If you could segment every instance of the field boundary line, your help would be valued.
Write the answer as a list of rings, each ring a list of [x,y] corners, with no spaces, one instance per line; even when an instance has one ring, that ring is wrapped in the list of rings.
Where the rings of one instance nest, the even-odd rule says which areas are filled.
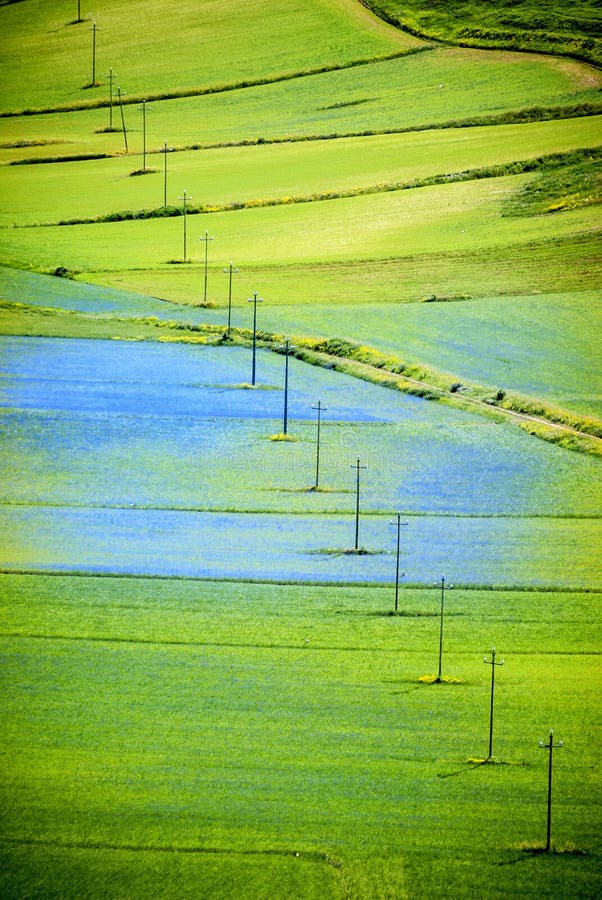
[[[23,632],[0,632],[0,639],[17,639],[85,643],[143,645],[156,647],[233,649],[266,650],[282,651],[323,652],[390,654],[397,656],[401,651],[407,656],[424,654],[421,650],[415,650],[412,645],[398,645],[389,647],[362,645],[355,646],[313,643],[310,645],[300,640],[296,643],[267,643],[219,641],[189,641],[154,638],[120,637],[30,633]],[[602,656],[602,650],[515,650],[511,651],[513,656],[534,657],[540,656],[593,657]],[[407,613],[396,617],[405,619],[430,618],[436,619],[440,614],[435,610],[431,613]],[[474,650],[462,651],[451,649],[450,654],[456,657],[473,659]],[[447,618],[466,617],[467,613],[448,613]],[[364,617],[374,617],[374,612],[366,612]],[[386,613],[382,613],[382,618],[396,618]]]
[[[316,133],[308,135],[286,135],[267,138],[258,138],[188,144],[172,148],[172,152],[176,153],[300,143],[323,142],[368,137],[409,134],[421,132],[527,124],[549,121],[565,121],[577,118],[596,117],[602,115],[602,104],[586,103],[571,107],[533,107],[513,112],[489,116],[477,116],[459,120],[450,120],[440,123],[430,123],[387,129],[366,129],[357,131],[330,133]],[[56,163],[123,158],[127,156],[122,150],[113,152],[94,152],[45,157],[33,157],[0,162],[0,166],[42,165]],[[161,154],[162,150],[149,150],[148,156]]]
[[[225,584],[237,584],[303,587],[310,588],[333,587],[364,588],[391,590],[391,581],[360,581],[317,579],[313,580],[303,579],[252,577],[188,575],[179,574],[165,575],[152,573],[117,571],[112,572],[88,570],[18,568],[2,567],[0,571],[0,576],[25,577],[94,578],[130,580],[139,580]],[[455,591],[506,592],[521,593],[602,594],[602,587],[566,585],[538,584],[463,583],[455,581]],[[421,582],[404,582],[400,587],[400,591],[432,589],[432,580]]]
[[[267,515],[322,517],[339,517],[352,518],[356,514],[348,509],[314,510],[292,509],[250,508],[243,509],[224,507],[199,507],[109,503],[98,503],[35,502],[0,500],[0,508],[49,509],[77,509],[120,510],[136,512],[150,511],[184,513],[195,513],[223,515]],[[445,519],[480,520],[535,520],[570,521],[597,521],[602,519],[602,514],[589,513],[564,514],[542,513],[460,513],[441,511],[409,511],[399,510],[400,514],[406,517],[417,519],[441,518]],[[385,510],[367,509],[362,512],[362,517],[391,517],[397,510]],[[311,489],[299,489],[298,493],[309,493]],[[279,489],[272,489],[277,493]]]
[[[570,52],[561,48],[525,47],[504,38],[499,34],[495,39],[475,36],[470,39],[456,39],[436,37],[386,11],[374,0],[359,0],[360,4],[378,18],[401,32],[441,47],[454,47],[483,50],[512,52],[565,59],[572,59],[581,63],[585,63],[598,70],[602,69],[602,62],[596,55],[585,52],[581,53],[577,51]],[[544,40],[553,40],[554,32],[541,32]]]

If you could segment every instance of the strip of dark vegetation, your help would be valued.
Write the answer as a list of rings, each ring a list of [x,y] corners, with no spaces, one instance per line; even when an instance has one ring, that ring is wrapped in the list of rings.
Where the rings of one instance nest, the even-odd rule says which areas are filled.
[[[30,158],[18,160],[12,160],[7,164],[11,166],[74,162],[81,161],[85,161],[111,158],[116,154],[104,153],[78,153],[80,154],[65,155],[50,157]]]
[[[137,104],[146,99],[153,102],[222,93],[283,82],[311,76],[389,61],[433,49],[429,44],[390,54],[350,61],[346,63],[327,65],[297,72],[293,72],[253,79],[247,79],[236,82],[147,94],[132,95],[122,100],[123,105]],[[28,108],[17,110],[0,111],[0,118],[5,118],[77,111],[109,107],[109,102],[104,98],[85,102],[79,101],[54,107]]]
[[[20,139],[15,141],[0,142],[0,149],[17,149],[38,146],[45,146],[64,143],[62,140],[42,139]]]
[[[602,147],[544,155],[528,160],[471,169],[461,172],[441,174],[405,182],[394,182],[338,191],[331,191],[281,198],[271,198],[234,201],[226,204],[210,205],[186,205],[187,215],[218,213],[245,209],[336,200],[381,193],[415,189],[437,185],[499,177],[555,169],[561,166],[602,159]],[[81,217],[62,220],[55,224],[62,226],[84,225],[183,216],[183,209],[178,206],[169,205],[150,209],[117,211],[96,217]],[[25,228],[46,227],[37,225],[26,225]]]

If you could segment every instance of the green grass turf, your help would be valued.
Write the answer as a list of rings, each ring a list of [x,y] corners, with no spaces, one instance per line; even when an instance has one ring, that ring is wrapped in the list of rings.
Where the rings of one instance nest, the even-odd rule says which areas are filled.
[[[176,147],[248,140],[338,135],[368,131],[436,127],[477,117],[508,117],[521,110],[536,108],[565,108],[568,115],[574,105],[599,102],[600,73],[574,61],[458,49],[439,49],[394,60],[267,85],[212,95],[153,102],[147,116],[147,148],[157,150],[165,143]],[[0,160],[64,156],[85,152],[122,153],[125,145],[121,133],[95,133],[109,125],[109,108],[49,115],[24,116],[0,120]],[[125,105],[124,114],[130,153],[139,154],[142,149],[142,114],[136,106]],[[16,148],[9,145],[32,140],[57,142],[46,145]],[[113,126],[121,129],[121,118],[117,106],[113,110]],[[97,89],[108,106],[108,86]],[[500,80],[505,86],[500,94]]]
[[[197,263],[204,258],[199,236],[209,229],[216,240],[210,249],[213,261],[219,252],[225,265],[229,259],[271,265],[385,259],[401,255],[428,255],[435,246],[439,253],[484,251],[497,248],[500,260],[512,255],[513,249],[531,242],[571,237],[592,232],[596,226],[589,209],[579,209],[544,218],[509,218],[502,215],[504,201],[527,183],[530,176],[521,175],[307,204],[240,210],[190,218],[187,255]],[[89,271],[152,268],[183,257],[183,219],[175,219],[30,229],[4,229],[0,234],[0,252],[4,260],[12,264],[52,270],[59,265]],[[425,271],[424,284],[428,287],[428,275]]]
[[[443,670],[460,684],[422,686],[416,679],[437,667],[438,617],[411,615],[426,607],[437,613],[437,591],[402,594],[403,617],[389,617],[390,589],[348,589],[344,596],[327,588],[211,585],[195,582],[2,576],[4,668],[10,690],[5,693],[4,882],[44,893],[78,891],[83,869],[94,873],[84,896],[120,895],[139,896],[148,885],[151,866],[162,873],[165,897],[231,882],[236,896],[248,896],[247,888],[290,897],[301,871],[308,872],[299,896],[343,896],[343,886],[356,897],[393,896],[476,895],[484,880],[494,885],[492,896],[517,894],[561,882],[565,896],[594,896],[599,877],[599,814],[596,803],[595,729],[590,712],[599,688],[592,642],[593,595],[463,592],[448,594]],[[519,847],[541,843],[545,833],[546,757],[537,744],[553,725],[565,745],[555,758],[554,844],[585,853],[534,858]],[[490,671],[481,661],[494,641],[506,664],[497,674],[494,753],[501,765],[477,766],[467,760],[487,755]],[[329,868],[323,854],[341,867]]]
[[[314,337],[333,334],[320,308],[367,303],[398,303],[406,301],[422,301],[433,296],[441,298],[472,298],[523,294],[525,290],[546,293],[590,291],[601,275],[598,234],[591,232],[572,238],[533,241],[513,247],[511,252],[500,252],[500,248],[439,253],[435,250],[376,260],[290,264],[279,266],[245,264],[233,257],[239,269],[233,288],[234,319],[239,326],[246,322],[246,299],[257,288],[274,307],[274,315],[283,316],[278,331],[291,330],[293,317],[285,314],[285,306],[296,307],[306,332]],[[162,266],[148,270],[86,272],[84,278],[92,284],[110,285],[119,290],[130,290],[172,301],[175,314],[179,304],[198,304],[202,297],[203,269],[198,263],[187,266]],[[207,321],[223,324],[228,298],[228,279],[210,256],[209,295],[222,308],[202,311]]]
[[[601,117],[588,117],[582,119],[377,136],[329,141],[257,146],[176,153],[168,156],[167,205],[179,207],[184,185],[193,205],[216,206],[237,202],[313,198],[325,192],[374,191],[388,185],[408,184],[439,175],[452,176],[476,169],[505,166],[543,156],[599,146]],[[147,166],[151,171],[144,177],[129,177],[138,163],[125,158],[66,163],[59,165],[37,165],[0,168],[3,195],[0,225],[50,223],[77,218],[93,218],[121,211],[163,207],[165,182],[164,156],[147,157]],[[559,177],[555,169],[546,176],[553,186]],[[94,193],[86,193],[84,185],[95,184]],[[580,170],[589,170],[591,163],[580,163]],[[536,211],[545,211],[542,200]]]
[[[573,55],[601,62],[602,48],[600,44],[600,18],[599,7],[595,0],[574,0],[570,2],[521,0],[517,2],[493,4],[477,0],[454,0],[450,2],[436,2],[426,5],[415,0],[408,2],[397,0],[368,0],[367,5],[385,18],[422,35],[441,40],[480,46],[505,46]]]
[[[1,106],[6,110],[43,107],[93,99],[100,89],[84,89],[92,81],[92,49],[91,18],[97,22],[96,81],[105,80],[110,65],[114,69],[119,83],[127,92],[138,94],[238,82],[395,53],[417,45],[418,41],[391,28],[350,0],[274,3],[218,2],[202,9],[192,0],[166,3],[155,0],[100,0],[93,12],[83,9],[85,21],[75,24],[77,7],[73,0],[61,0],[50,7],[41,0],[34,0],[25,6],[10,4],[0,8],[4,50],[0,75],[3,86]]]

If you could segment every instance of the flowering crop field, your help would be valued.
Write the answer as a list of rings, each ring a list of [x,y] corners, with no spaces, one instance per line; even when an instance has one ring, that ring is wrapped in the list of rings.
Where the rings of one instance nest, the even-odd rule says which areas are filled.
[[[4,567],[281,580],[390,582],[393,536],[389,519],[397,509],[410,517],[404,532],[404,568],[410,581],[428,583],[443,570],[463,583],[576,587],[602,587],[594,549],[599,538],[599,497],[592,487],[599,463],[586,455],[568,461],[564,452],[511,429],[295,360],[290,361],[288,412],[293,443],[268,440],[283,427],[283,358],[260,350],[256,367],[261,377],[256,390],[247,389],[250,350],[96,341],[91,355],[88,341],[4,337],[2,402]],[[355,496],[353,465],[358,457],[367,468],[362,476],[362,545],[371,552],[363,556],[344,553],[354,544]],[[321,491],[313,491],[316,458],[315,409],[318,398],[325,407],[321,449]]]

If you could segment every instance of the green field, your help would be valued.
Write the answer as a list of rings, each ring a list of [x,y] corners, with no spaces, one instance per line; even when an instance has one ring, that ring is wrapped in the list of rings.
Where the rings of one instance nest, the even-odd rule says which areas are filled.
[[[526,897],[597,898],[602,890],[599,747],[602,405],[600,287],[601,126],[600,11],[591,3],[411,3],[320,0],[278,2],[118,0],[76,3],[0,2],[0,652],[2,656],[0,894],[8,900],[147,898],[354,900]],[[564,746],[555,752],[551,852],[545,852],[549,729]],[[251,387],[253,295],[259,293],[256,385]],[[496,677],[492,755],[488,758],[492,670]],[[285,394],[284,335],[293,339]],[[316,408],[322,416],[318,491]],[[235,266],[228,340],[229,261]]]
[[[5,32],[2,77],[4,110],[57,106],[90,100],[92,50],[91,19],[97,23],[98,77],[103,80],[111,65],[130,93],[142,94],[239,82],[245,79],[271,78],[298,71],[348,64],[352,61],[403,52],[420,42],[385,26],[351,0],[335,0],[334,4],[316,0],[306,3],[255,3],[252,9],[240,0],[200,11],[194,0],[150,6],[142,0],[104,0],[95,6],[93,17],[83,6],[83,22],[75,23],[77,8],[73,0],[61,0],[50,8],[41,0],[30,0],[25,7],[13,3],[1,10]],[[132,51],[132,34],[139,36]],[[178,67],[172,64],[177,51]],[[33,58],[41,62],[32,67]]]
[[[518,159],[527,162],[543,156],[599,147],[601,116],[576,119],[490,127],[466,128],[299,143],[290,146],[283,144],[183,152],[168,156],[168,206],[179,206],[172,185],[183,185],[196,203],[204,207],[217,207],[241,202],[278,201],[286,197],[310,200],[325,193],[367,192],[400,186],[408,187],[445,173],[451,178],[469,170],[481,170],[510,165]],[[148,165],[155,170],[147,177],[129,178],[133,163],[128,158],[94,160],[86,163],[85,174],[99,189],[92,195],[82,195],[80,162],[58,164],[3,168],[1,175],[6,193],[0,222],[4,225],[50,224],[77,218],[93,219],[113,213],[162,207],[164,192],[164,158],[153,157]]]
[[[5,606],[4,668],[11,681],[4,801],[10,880],[4,879],[4,895],[50,895],[59,883],[62,895],[79,893],[84,872],[89,897],[111,885],[115,896],[142,896],[161,877],[161,896],[293,895],[301,897],[479,895],[486,883],[488,896],[519,895],[552,883],[566,895],[595,896],[599,887],[595,760],[596,740],[590,714],[601,685],[594,669],[593,595],[465,592],[450,595],[443,670],[461,683],[427,686],[417,678],[436,669],[438,632],[435,592],[403,591],[404,618],[387,617],[390,591],[271,586],[209,585],[190,582],[28,577],[2,579],[11,602]],[[557,856],[533,856],[523,848],[540,844],[545,830],[546,757],[537,744],[554,721],[565,746],[556,759],[555,832],[559,846],[575,848]],[[481,661],[493,642],[505,656],[505,667],[498,672],[495,765],[478,766],[488,750],[488,670]]]

